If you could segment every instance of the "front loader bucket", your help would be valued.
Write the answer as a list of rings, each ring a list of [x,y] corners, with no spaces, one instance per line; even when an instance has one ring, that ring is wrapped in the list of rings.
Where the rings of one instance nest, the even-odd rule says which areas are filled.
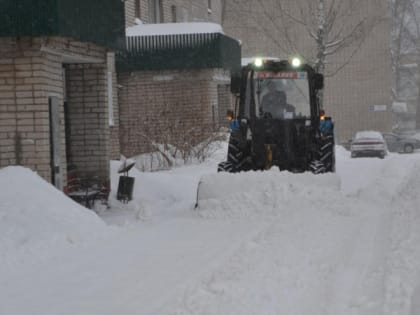
[[[277,169],[272,169],[267,171],[254,171],[235,173],[218,173],[201,176],[198,186],[197,191],[196,209],[200,210],[221,205],[225,210],[229,205],[241,207],[245,203],[253,204],[254,202],[258,205],[258,201],[269,202],[274,199],[278,200],[294,198],[300,194],[324,193],[327,190],[340,190],[340,179],[337,174],[329,173],[315,175],[309,172],[296,174],[285,171],[281,172]]]

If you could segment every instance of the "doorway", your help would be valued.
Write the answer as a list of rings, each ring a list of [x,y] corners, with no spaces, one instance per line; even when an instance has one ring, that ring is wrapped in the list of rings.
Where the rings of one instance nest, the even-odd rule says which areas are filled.
[[[50,136],[50,154],[51,176],[51,181],[57,189],[62,190],[63,188],[62,174],[61,153],[61,143],[60,120],[60,105],[58,97],[50,96],[49,98]]]

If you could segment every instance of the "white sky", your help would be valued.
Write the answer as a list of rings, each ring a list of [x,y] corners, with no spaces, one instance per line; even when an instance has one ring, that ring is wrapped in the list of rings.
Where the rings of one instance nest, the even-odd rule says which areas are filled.
[[[29,170],[18,167],[0,168],[0,315],[100,315],[133,314],[156,315],[219,314],[403,315],[416,315],[420,314],[420,153],[408,154],[391,153],[383,160],[375,158],[350,159],[348,152],[337,146],[337,173],[322,175],[281,173],[274,170],[233,175],[221,174],[225,194],[216,199],[201,200],[199,210],[193,210],[199,177],[210,187],[214,187],[216,165],[226,155],[226,142],[208,162],[166,171],[143,173],[133,169],[129,173],[136,178],[134,200],[125,205],[115,200],[119,162],[112,162],[112,177],[111,210],[101,210],[99,216],[73,202]]]

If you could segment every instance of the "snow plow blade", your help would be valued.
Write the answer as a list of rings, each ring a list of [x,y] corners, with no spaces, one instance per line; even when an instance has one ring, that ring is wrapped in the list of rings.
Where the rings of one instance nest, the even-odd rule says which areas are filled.
[[[261,202],[269,202],[275,200],[282,200],[294,198],[298,198],[313,194],[325,194],[326,198],[332,190],[336,192],[340,190],[340,177],[334,173],[327,173],[315,175],[309,172],[301,173],[280,172],[277,170],[271,170],[267,171],[253,171],[237,173],[218,173],[201,176],[197,190],[197,196],[195,208],[199,210],[215,207],[220,207],[239,206],[242,204],[249,204]]]

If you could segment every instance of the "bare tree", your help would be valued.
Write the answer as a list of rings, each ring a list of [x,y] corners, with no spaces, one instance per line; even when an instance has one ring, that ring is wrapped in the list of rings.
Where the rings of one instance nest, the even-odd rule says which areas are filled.
[[[393,95],[394,101],[410,101],[410,99],[416,99],[415,103],[416,111],[415,128],[420,129],[420,61],[420,4],[415,0],[390,0],[390,6],[393,20],[392,37],[392,62],[394,77],[394,82]]]
[[[224,139],[224,135],[215,131],[211,123],[202,122],[190,119],[184,119],[180,113],[180,108],[186,107],[181,104],[170,102],[165,102],[161,108],[155,109],[157,115],[139,121],[136,125],[136,137],[138,140],[138,147],[148,154],[143,154],[150,165],[149,169],[170,168],[174,166],[181,161],[185,164],[194,160],[203,161],[209,157],[215,148],[214,143]]]
[[[398,90],[400,85],[401,75],[401,68],[403,52],[403,39],[405,31],[405,21],[408,14],[408,4],[410,0],[391,0],[390,5],[392,21],[392,45],[391,50],[392,62],[392,66],[395,80],[394,81],[394,85],[392,93],[394,100],[398,100],[399,96]]]
[[[372,16],[372,12],[367,13],[365,9],[367,0],[292,0],[288,1],[268,0],[261,0],[253,1],[253,7],[245,4],[250,0],[232,0],[235,5],[256,9],[258,14],[249,14],[253,17],[255,26],[277,46],[279,53],[288,54],[299,54],[314,66],[316,70],[328,76],[334,75],[349,63],[375,25],[380,22],[383,16]],[[330,57],[345,51],[345,54],[340,55],[340,61],[333,66],[329,62]],[[307,41],[312,42],[311,49],[306,49],[301,46],[308,46]],[[295,40],[298,34],[299,40]]]

